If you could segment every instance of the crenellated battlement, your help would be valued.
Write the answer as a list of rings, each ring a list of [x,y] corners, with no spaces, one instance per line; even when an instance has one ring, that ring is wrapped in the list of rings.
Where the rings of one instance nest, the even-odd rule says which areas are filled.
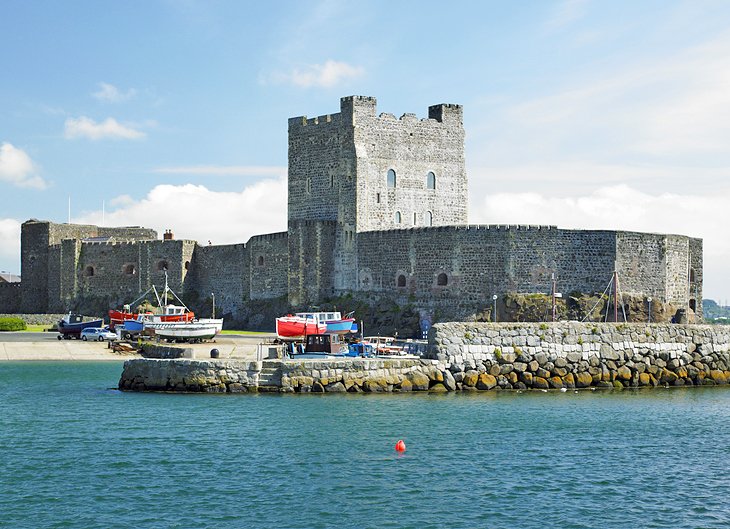
[[[397,232],[432,233],[437,232],[441,233],[446,232],[471,231],[500,231],[504,232],[511,231],[549,231],[559,229],[554,225],[512,225],[488,224],[486,225],[456,225],[434,226],[423,226],[403,228],[395,230],[391,229],[385,230],[375,230],[364,232],[366,234],[389,234]]]
[[[288,232],[275,232],[277,233],[264,234],[260,235],[256,235],[249,238],[248,244],[251,244],[252,242],[265,241],[277,240],[286,239],[288,236]]]

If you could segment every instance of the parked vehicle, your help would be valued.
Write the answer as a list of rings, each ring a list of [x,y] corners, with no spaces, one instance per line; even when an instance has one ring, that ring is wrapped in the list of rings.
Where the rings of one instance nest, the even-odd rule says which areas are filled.
[[[113,332],[106,328],[98,328],[90,327],[82,330],[80,334],[81,340],[86,341],[113,341],[117,339],[117,335]]]
[[[86,320],[85,322],[83,316],[69,312],[69,313],[60,320],[57,325],[59,331],[58,340],[65,339],[70,339],[74,337],[79,338],[82,331],[87,328],[100,328],[103,323],[103,319]]]

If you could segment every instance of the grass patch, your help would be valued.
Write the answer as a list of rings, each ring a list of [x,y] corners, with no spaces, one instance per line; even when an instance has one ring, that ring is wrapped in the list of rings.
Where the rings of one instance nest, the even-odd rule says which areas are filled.
[[[51,328],[53,326],[50,324],[26,324],[26,329],[25,327],[24,332],[44,332]]]

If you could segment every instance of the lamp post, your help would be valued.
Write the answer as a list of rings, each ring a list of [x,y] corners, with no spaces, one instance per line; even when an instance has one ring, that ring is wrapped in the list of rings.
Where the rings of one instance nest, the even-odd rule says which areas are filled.
[[[212,299],[212,318],[215,319],[215,294],[213,293],[211,293]]]
[[[492,296],[493,302],[493,322],[497,323],[497,310],[496,305],[498,297],[496,294]]]
[[[648,309],[648,323],[651,323],[651,307],[652,299],[651,297],[647,297]]]

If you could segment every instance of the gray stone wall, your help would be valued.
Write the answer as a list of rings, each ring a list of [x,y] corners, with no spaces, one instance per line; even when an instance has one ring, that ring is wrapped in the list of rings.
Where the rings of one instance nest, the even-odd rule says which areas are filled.
[[[281,232],[272,234],[256,236],[252,237],[247,244],[249,253],[250,281],[250,299],[271,299],[288,295],[288,285],[289,249],[287,232]]]
[[[547,324],[521,324],[451,323],[437,324],[431,329],[429,356],[451,371],[458,388],[555,389],[590,387],[618,387],[705,385],[726,384],[730,378],[730,326],[716,326],[655,324],[583,324],[574,322]]]
[[[575,292],[600,294],[606,289],[616,268],[619,273],[622,294],[652,296],[656,303],[674,304],[671,312],[685,305],[677,304],[677,291],[682,290],[686,294],[680,300],[687,304],[688,279],[686,275],[672,275],[670,288],[667,282],[667,267],[686,268],[689,257],[689,238],[685,237],[608,231],[562,230],[549,226],[473,226],[441,227],[359,233],[357,239],[358,271],[357,290],[361,292],[398,292],[402,303],[414,303],[422,309],[444,313],[457,320],[491,306],[494,293],[501,298],[506,293],[550,293],[552,273],[556,278],[558,291],[567,295]],[[674,251],[668,256],[667,241],[673,244]],[[668,287],[670,297],[665,296]]]
[[[209,310],[212,306],[212,300],[211,293],[215,293],[216,315],[235,314],[249,298],[249,252],[244,244],[208,246],[197,246],[194,251],[189,272],[186,278],[185,293],[194,293],[197,300],[196,306],[199,312],[204,307]]]
[[[15,313],[20,310],[21,302],[21,284],[17,282],[15,283],[10,283],[0,282],[0,313]]]
[[[405,114],[398,119],[389,113],[375,116],[374,98],[372,112],[355,112],[352,119],[355,130],[355,140],[357,191],[357,232],[432,225],[436,226],[468,223],[467,206],[468,202],[464,152],[464,134],[462,108],[457,105],[439,105],[430,107],[428,119],[418,119],[415,114]],[[395,187],[388,187],[387,176],[389,170],[394,170],[396,177]],[[427,174],[433,171],[435,178],[435,189],[427,189]],[[397,213],[400,217],[400,223],[396,218]]]
[[[246,362],[231,360],[131,360],[126,362],[118,385],[122,390],[146,391],[223,392],[234,393],[264,391],[291,393],[325,392],[334,393],[351,392],[470,391],[506,389],[525,390],[621,389],[626,388],[725,385],[730,379],[730,327],[647,324],[493,324],[448,323],[434,325],[429,337],[429,359],[347,359]]]
[[[71,297],[78,295],[77,288],[68,274],[76,271],[73,265],[77,265],[78,250],[74,242],[72,246],[60,247],[63,240],[80,240],[92,237],[108,237],[118,240],[147,240],[156,238],[156,232],[150,229],[135,227],[111,228],[88,225],[59,224],[33,219],[23,223],[21,230],[21,285],[22,295],[21,310],[27,313],[39,313],[57,310],[66,310],[67,300]]]
[[[333,221],[326,222],[304,221],[289,221],[288,246],[289,268],[288,281],[289,303],[294,306],[306,306],[316,304],[321,300],[332,295],[334,282],[334,265],[333,261],[335,238],[337,223]]]

